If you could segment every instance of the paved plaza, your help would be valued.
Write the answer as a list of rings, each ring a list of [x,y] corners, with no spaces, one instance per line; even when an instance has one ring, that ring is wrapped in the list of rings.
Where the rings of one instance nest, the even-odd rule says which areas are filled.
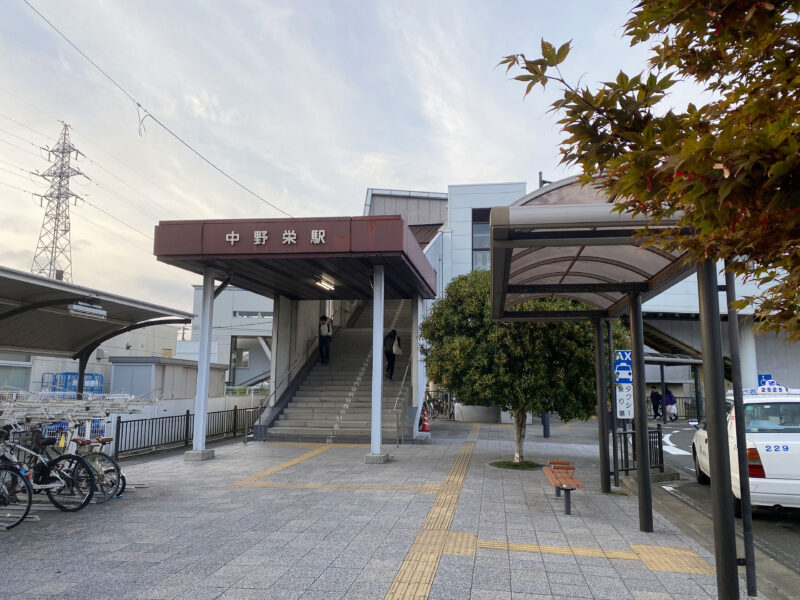
[[[1,534],[2,598],[225,600],[278,599],[450,599],[533,600],[577,598],[655,600],[717,598],[712,556],[656,512],[653,533],[639,532],[636,497],[622,492],[600,493],[596,447],[571,432],[571,425],[554,426],[551,440],[541,440],[539,429],[529,428],[526,459],[572,459],[586,488],[572,494],[572,516],[564,515],[564,498],[557,498],[541,471],[513,471],[490,466],[491,462],[513,457],[513,430],[510,426],[436,423],[431,444],[383,447],[394,459],[385,465],[364,465],[367,446],[253,442],[217,446],[214,461],[186,462],[177,454],[122,464],[130,483],[142,485],[122,498],[72,514],[38,509],[38,518]],[[575,426],[585,432],[592,423]]]

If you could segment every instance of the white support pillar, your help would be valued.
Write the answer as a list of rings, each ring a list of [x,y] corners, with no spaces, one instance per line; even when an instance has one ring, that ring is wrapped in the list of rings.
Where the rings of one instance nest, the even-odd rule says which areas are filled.
[[[418,296],[414,296],[412,300],[412,346],[410,355],[412,378],[412,392],[413,420],[412,425],[413,439],[430,439],[430,432],[420,432],[418,424],[420,420],[424,396],[426,380],[426,375],[419,348],[420,344],[419,330],[424,310],[424,300]]]
[[[198,355],[198,366],[194,412],[193,450],[185,452],[184,459],[200,461],[209,459],[214,457],[214,451],[205,447],[205,439],[206,435],[210,366],[211,335],[213,316],[214,287],[215,281],[213,268],[208,267],[204,269],[201,311],[201,328]]]
[[[365,456],[365,463],[386,463],[389,455],[381,454],[382,421],[383,359],[384,287],[384,265],[375,265],[373,275],[373,342],[372,375],[371,438],[370,454]]]
[[[739,348],[741,369],[742,385],[743,388],[752,388],[758,386],[758,371],[756,345],[754,329],[754,323],[751,317],[740,318],[739,325]]]

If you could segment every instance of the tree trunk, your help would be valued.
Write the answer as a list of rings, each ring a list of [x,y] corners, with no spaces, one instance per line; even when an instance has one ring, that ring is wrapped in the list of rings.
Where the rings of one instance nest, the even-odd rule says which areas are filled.
[[[527,411],[520,409],[511,411],[514,419],[515,427],[515,434],[514,438],[515,446],[515,451],[514,462],[518,463],[523,461],[523,451],[526,429]]]

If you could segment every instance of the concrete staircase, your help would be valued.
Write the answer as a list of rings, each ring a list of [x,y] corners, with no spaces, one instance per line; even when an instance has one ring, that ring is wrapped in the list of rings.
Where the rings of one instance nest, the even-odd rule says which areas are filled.
[[[371,428],[372,305],[370,301],[364,308],[353,328],[337,330],[331,343],[331,358],[328,364],[317,363],[301,385],[298,391],[279,417],[267,431],[267,440],[333,443],[369,443]],[[396,434],[396,416],[393,409],[409,360],[411,311],[411,300],[389,300],[385,302],[384,334],[395,328],[398,332],[404,352],[396,357],[393,381],[383,378],[382,424],[382,438],[387,443],[394,442]],[[406,379],[405,394],[410,387],[410,371]],[[382,365],[385,371],[385,358]],[[400,399],[398,407],[403,406]]]

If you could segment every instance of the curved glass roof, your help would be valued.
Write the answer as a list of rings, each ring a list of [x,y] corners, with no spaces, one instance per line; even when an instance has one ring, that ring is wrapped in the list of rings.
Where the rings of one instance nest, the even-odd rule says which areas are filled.
[[[569,178],[540,189],[508,207],[492,208],[491,215],[492,314],[495,319],[516,320],[523,315],[513,310],[516,305],[533,298],[558,297],[579,300],[595,307],[593,311],[576,312],[575,317],[614,317],[627,311],[629,293],[641,293],[643,300],[653,297],[689,274],[692,266],[682,252],[668,252],[654,245],[643,246],[643,239],[634,234],[648,222],[645,217],[617,213],[595,188],[581,185],[576,178]],[[660,224],[665,227],[675,225],[675,220]]]

